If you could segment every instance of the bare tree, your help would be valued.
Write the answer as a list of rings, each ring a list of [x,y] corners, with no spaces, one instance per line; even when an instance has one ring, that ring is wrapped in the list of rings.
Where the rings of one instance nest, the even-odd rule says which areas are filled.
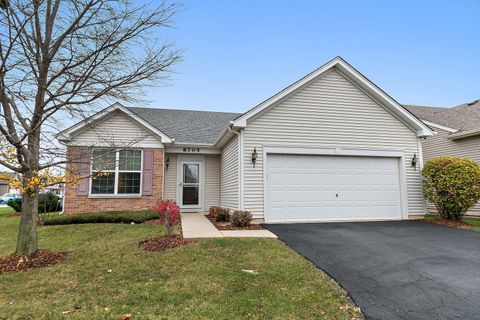
[[[0,159],[0,164],[23,175],[23,206],[16,251],[19,256],[29,255],[37,250],[38,186],[35,182],[40,172],[64,162],[60,149],[53,145],[53,136],[61,127],[66,116],[77,120],[89,114],[98,106],[115,101],[135,101],[145,86],[163,84],[171,71],[171,66],[180,59],[180,54],[168,43],[159,40],[158,30],[169,26],[172,17],[179,9],[178,4],[162,2],[154,7],[150,4],[132,5],[129,0],[0,0],[0,140],[6,141],[1,147],[6,151]]]

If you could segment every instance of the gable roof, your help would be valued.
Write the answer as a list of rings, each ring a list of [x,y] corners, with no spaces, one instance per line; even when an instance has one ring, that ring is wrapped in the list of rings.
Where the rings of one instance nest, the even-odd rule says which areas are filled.
[[[417,136],[421,137],[433,135],[433,131],[425,124],[413,114],[406,109],[367,78],[340,57],[336,57],[304,77],[248,111],[233,121],[232,123],[234,127],[243,128],[247,126],[248,120],[263,112],[271,108],[313,81],[314,81],[333,68],[348,79],[354,83],[388,110],[395,115],[406,125],[416,132]]]
[[[356,85],[395,116],[420,137],[433,135],[433,131],[417,117],[416,113],[410,112],[350,65],[340,57],[336,57],[304,77],[245,113],[239,113],[204,111],[131,107],[126,107],[119,103],[114,104],[107,108],[59,133],[56,137],[63,143],[69,142],[73,136],[95,121],[99,121],[115,110],[122,112],[147,129],[161,138],[162,143],[195,144],[201,144],[214,146],[221,145],[229,136],[231,127],[242,128],[246,127],[249,119],[271,108],[284,99],[320,77],[328,71],[333,68]]]
[[[420,118],[427,121],[454,129],[461,132],[471,132],[480,130],[480,100],[476,100],[470,103],[465,103],[452,108],[433,107],[409,105],[404,106],[411,112],[415,114]]]
[[[172,138],[167,135],[159,129],[153,126],[143,119],[132,112],[126,107],[119,103],[115,103],[110,106],[87,118],[62,131],[55,136],[59,141],[63,143],[67,142],[71,140],[72,136],[80,132],[85,128],[87,128],[92,125],[96,122],[106,118],[114,112],[122,112],[128,116],[137,123],[142,126],[156,135],[161,139],[162,143],[172,143]]]
[[[214,144],[218,138],[231,121],[241,115],[240,113],[201,111],[170,109],[142,108],[134,107],[128,107],[129,110],[146,121],[154,127],[159,128],[169,136],[175,140],[175,143],[193,144]]]

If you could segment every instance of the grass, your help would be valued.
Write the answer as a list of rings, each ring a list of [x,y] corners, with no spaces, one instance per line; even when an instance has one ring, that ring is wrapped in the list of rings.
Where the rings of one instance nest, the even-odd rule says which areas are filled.
[[[12,213],[15,211],[10,207],[1,207],[0,210],[0,218],[5,216],[10,213]]]
[[[470,226],[463,226],[460,228],[468,230],[479,231],[480,233],[480,217],[472,217],[464,216],[463,221],[468,223],[472,225]],[[425,216],[425,219],[429,219],[436,220],[440,219],[440,216],[432,214],[430,214]]]
[[[162,253],[148,253],[137,248],[137,242],[164,233],[160,225],[92,224],[73,225],[44,226],[39,228],[40,248],[70,252],[64,262],[53,266],[16,273],[0,273],[0,319],[119,319],[122,314],[132,314],[132,319],[351,319],[360,316],[343,290],[327,276],[279,241],[271,239],[235,239],[229,238],[205,240],[188,246],[172,249]],[[14,249],[19,217],[6,217],[6,211],[0,208],[0,257],[11,253]],[[259,275],[247,274],[240,269],[258,269]]]

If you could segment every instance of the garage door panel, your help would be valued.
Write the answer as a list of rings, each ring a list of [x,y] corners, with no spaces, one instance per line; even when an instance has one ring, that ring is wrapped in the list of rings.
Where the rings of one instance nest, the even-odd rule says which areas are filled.
[[[298,221],[343,221],[393,219],[401,219],[399,166],[397,158],[390,158],[330,156],[284,155],[267,155],[267,183],[266,187],[267,209],[265,218],[267,222]]]

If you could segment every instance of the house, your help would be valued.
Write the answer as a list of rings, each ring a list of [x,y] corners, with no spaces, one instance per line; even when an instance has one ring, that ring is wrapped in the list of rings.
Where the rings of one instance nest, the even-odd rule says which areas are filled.
[[[233,113],[125,107],[117,103],[62,132],[57,138],[66,145],[69,158],[82,160],[70,164],[70,169],[85,175],[101,170],[104,174],[99,177],[82,180],[79,185],[66,186],[64,211],[68,214],[91,211],[116,210],[133,210],[151,208],[159,199],[175,199],[184,211],[206,212],[211,205],[250,210],[256,219],[267,222],[353,221],[409,219],[424,214],[425,210],[420,169],[422,162],[421,140],[433,134],[431,129],[368,79],[341,58],[337,57],[255,107],[242,114]],[[117,148],[116,152],[108,152],[107,148]]]
[[[10,185],[10,180],[12,179],[16,180],[20,180],[20,176],[18,173],[12,172],[0,172],[0,196],[6,193],[17,194],[21,193],[19,189],[12,188]]]
[[[427,160],[441,156],[452,156],[466,158],[473,160],[480,164],[480,99],[472,102],[459,105],[452,108],[430,107],[421,106],[405,105],[405,107],[419,118],[425,123],[435,130],[435,134],[422,141],[424,159]],[[469,211],[470,214],[480,214],[480,203]],[[429,211],[434,209],[433,205],[429,205]]]

